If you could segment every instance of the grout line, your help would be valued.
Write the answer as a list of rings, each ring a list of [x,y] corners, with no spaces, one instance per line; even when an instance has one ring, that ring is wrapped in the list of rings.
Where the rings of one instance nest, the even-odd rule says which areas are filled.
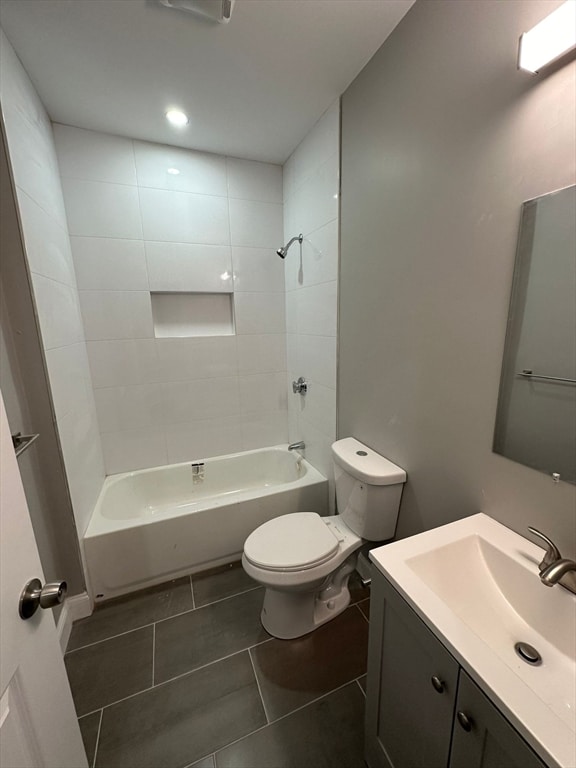
[[[103,712],[103,710],[122,702],[132,698],[146,692],[154,690],[153,686],[146,688],[141,690],[117,700],[108,703],[101,708]],[[100,710],[96,709],[86,713],[81,716],[82,717],[93,714]]]
[[[155,624],[153,624],[153,632],[152,655],[152,687],[154,687],[155,681],[155,651],[156,649]]]
[[[229,747],[269,727],[274,724],[279,722],[289,717],[293,714],[321,700],[356,681],[355,680],[351,680],[336,688],[289,712],[281,716],[267,724],[260,727],[219,748],[214,754],[216,756],[217,752]]]
[[[215,758],[215,752],[213,752],[205,755],[192,763],[186,765],[184,768],[193,768],[197,763],[205,760],[210,757],[214,758],[213,759],[213,763],[214,767],[216,765]]]
[[[269,642],[275,638],[269,638],[267,639],[248,647],[237,650],[231,653],[202,665],[189,670],[159,683],[155,687],[169,683],[192,673],[206,668],[221,661],[225,660],[263,644]]]
[[[154,621],[149,623],[114,635],[109,636],[85,645],[73,649],[67,650],[65,656],[76,652],[113,639],[147,628],[154,625]]]
[[[210,606],[238,596],[246,594],[249,592],[254,591],[261,588],[261,584],[247,589],[229,596],[215,600],[211,602],[197,607],[198,609]]]
[[[110,702],[103,706],[102,709],[110,707],[144,693],[149,692],[200,670],[244,652],[263,644],[269,642],[275,638],[268,638],[254,645],[239,650],[209,662],[203,665],[189,670],[169,679],[121,698]],[[84,713],[79,717],[84,717],[93,714],[101,709],[98,708],[89,712]]]
[[[258,589],[262,589],[263,588],[259,585],[251,588],[235,594],[222,598],[213,601],[200,606],[195,606],[193,610],[197,611],[210,606],[229,600],[233,599],[239,596]],[[168,617],[159,620],[155,623],[160,623],[168,621],[173,618],[183,615],[186,613],[190,613],[193,611],[185,611],[181,613],[174,616]]]
[[[100,716],[98,729],[95,747],[93,760],[92,764],[92,768],[95,768],[96,764],[96,760],[98,749],[102,723],[103,717],[103,707],[100,711]]]
[[[66,655],[72,653],[76,652],[109,640],[117,638],[122,636],[174,618],[190,613],[195,610],[219,603],[261,588],[259,584],[241,592],[211,602],[201,606],[196,606],[194,597],[194,593],[192,583],[192,577],[190,574],[190,581],[192,596],[193,608],[153,622],[147,623],[116,634],[111,635],[87,644],[66,651]]]
[[[192,606],[193,606],[192,610],[196,609],[196,604],[194,594],[194,590],[193,583],[192,574],[189,575],[191,593],[192,599]]]
[[[369,619],[366,615],[362,610],[359,603],[355,603],[355,605],[358,609],[365,620],[369,625]],[[362,602],[364,601],[359,601]]]
[[[252,656],[251,650],[249,648],[248,652],[254,674],[255,679],[258,691],[262,704],[267,724],[270,724],[270,718],[267,712],[265,703],[264,699],[258,678],[255,665]]]
[[[362,694],[363,694],[364,698],[366,698],[366,693],[359,681],[359,678],[357,678],[356,681],[360,689]]]
[[[337,687],[325,693],[287,713],[281,716],[276,719],[271,721],[271,725],[272,724],[276,723],[305,708],[340,690],[349,685],[355,682],[355,679],[348,681]]]

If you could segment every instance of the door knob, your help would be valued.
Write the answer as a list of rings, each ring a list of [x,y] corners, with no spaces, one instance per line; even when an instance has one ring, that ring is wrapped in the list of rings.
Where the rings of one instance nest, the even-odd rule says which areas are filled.
[[[457,719],[460,725],[464,731],[469,732],[472,730],[473,722],[471,718],[462,711],[457,711]]]
[[[67,584],[65,581],[48,583],[42,587],[41,581],[36,578],[29,581],[25,586],[20,596],[19,605],[19,615],[24,620],[29,619],[37,610],[39,606],[44,609],[54,607],[64,602],[67,590]]]

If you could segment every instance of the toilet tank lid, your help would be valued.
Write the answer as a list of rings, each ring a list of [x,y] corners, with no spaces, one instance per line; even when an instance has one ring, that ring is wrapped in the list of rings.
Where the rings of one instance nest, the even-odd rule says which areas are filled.
[[[406,482],[406,471],[352,437],[348,437],[337,441],[332,444],[332,455],[335,463],[355,477],[369,484],[376,485],[388,485]]]

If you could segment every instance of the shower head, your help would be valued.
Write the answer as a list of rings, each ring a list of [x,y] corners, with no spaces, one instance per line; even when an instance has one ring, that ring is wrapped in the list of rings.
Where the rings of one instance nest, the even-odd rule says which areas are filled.
[[[284,259],[289,249],[293,242],[297,241],[301,244],[303,241],[303,235],[301,234],[290,239],[288,243],[284,246],[277,249],[276,252],[282,259]]]

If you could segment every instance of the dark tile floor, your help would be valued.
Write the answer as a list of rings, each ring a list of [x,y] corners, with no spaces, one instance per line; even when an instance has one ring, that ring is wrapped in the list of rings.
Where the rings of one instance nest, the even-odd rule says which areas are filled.
[[[284,642],[270,637],[259,622],[263,591],[236,563],[174,581],[100,605],[91,617],[74,624],[65,660],[90,767],[100,768],[359,768],[363,768],[363,729],[369,592],[351,578],[352,605],[335,619],[305,637]]]

